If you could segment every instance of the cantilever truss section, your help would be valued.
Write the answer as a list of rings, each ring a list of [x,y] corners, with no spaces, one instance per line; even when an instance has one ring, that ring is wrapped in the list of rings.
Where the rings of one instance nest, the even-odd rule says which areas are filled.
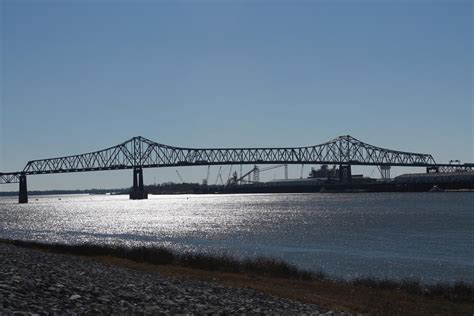
[[[275,163],[294,164],[340,164],[365,165],[416,166],[432,166],[436,164],[432,156],[428,154],[412,153],[386,149],[366,144],[348,135],[336,138],[328,142],[319,145],[304,147],[272,148],[184,148],[160,144],[142,137],[135,137],[119,145],[95,152],[56,158],[29,161],[23,170],[23,174],[39,174],[90,171],[158,167],[208,165],[245,164],[271,164]]]

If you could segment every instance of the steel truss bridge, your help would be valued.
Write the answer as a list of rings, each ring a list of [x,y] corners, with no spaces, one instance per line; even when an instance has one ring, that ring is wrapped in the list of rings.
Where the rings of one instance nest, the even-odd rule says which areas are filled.
[[[133,188],[130,194],[130,199],[147,199],[143,184],[143,168],[182,166],[191,166],[245,164],[327,164],[340,165],[341,174],[345,174],[347,178],[340,181],[351,181],[351,165],[377,166],[386,168],[392,166],[417,167],[426,167],[428,172],[450,172],[473,171],[474,164],[437,164],[431,155],[393,150],[374,146],[358,140],[351,136],[347,135],[338,137],[325,143],[313,146],[301,147],[271,148],[184,148],[160,144],[139,136],[112,147],[94,152],[69,156],[29,161],[21,172],[0,173],[0,184],[9,183],[20,183],[19,198],[20,203],[27,203],[26,175],[31,175],[110,170],[133,169]]]

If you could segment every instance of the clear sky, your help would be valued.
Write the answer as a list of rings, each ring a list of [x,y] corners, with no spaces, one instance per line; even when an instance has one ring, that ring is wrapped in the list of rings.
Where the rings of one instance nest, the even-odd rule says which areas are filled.
[[[28,160],[88,152],[111,146],[138,135],[166,144],[188,147],[297,146],[319,144],[340,135],[349,134],[368,143],[388,148],[432,154],[439,163],[459,158],[464,162],[474,162],[473,119],[473,1],[155,1],[41,1],[18,1],[0,0],[1,26],[0,172],[21,170]],[[113,172],[98,172],[68,175],[30,176],[28,189],[95,188],[127,187],[131,185],[132,170]],[[179,181],[174,168],[146,170],[145,182]],[[179,169],[185,181],[200,181],[206,174],[206,167]],[[283,170],[260,176],[264,179],[282,178]],[[289,177],[299,177],[300,167],[291,167]],[[17,185],[1,185],[0,191],[17,190]],[[215,182],[215,166],[211,172],[211,183]],[[374,168],[360,170],[369,175]]]

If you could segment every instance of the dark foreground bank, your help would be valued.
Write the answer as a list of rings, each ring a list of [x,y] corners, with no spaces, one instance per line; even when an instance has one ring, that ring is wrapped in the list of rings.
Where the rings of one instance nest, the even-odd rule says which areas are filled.
[[[279,299],[252,289],[243,289],[226,287],[218,283],[172,277],[168,277],[156,272],[146,272],[107,265],[89,260],[83,260],[73,256],[56,254],[18,247],[10,244],[0,243],[0,315],[29,315],[33,313],[42,315],[89,314],[103,315],[108,314],[123,314],[156,315],[184,313],[203,314],[267,313],[286,314],[311,314],[318,315],[328,312],[328,310],[311,304],[306,304],[286,299]]]
[[[321,273],[302,271],[287,263],[277,260],[265,258],[250,260],[239,260],[229,257],[194,254],[178,254],[164,248],[159,248],[87,245],[44,244],[33,242],[0,240],[0,307],[5,308],[0,314],[20,308],[60,313],[70,311],[97,313],[123,312],[152,313],[166,312],[173,313],[181,312],[204,313],[212,312],[233,313],[324,313],[330,309],[358,313],[385,314],[472,314],[474,310],[473,289],[472,285],[460,282],[455,284],[440,284],[427,286],[413,281],[394,282],[387,280],[360,279],[349,282],[329,280]],[[287,299],[278,299],[248,289],[254,289]],[[217,285],[214,281],[237,288],[248,288],[244,290],[233,289]],[[155,293],[168,293],[170,284],[174,294],[170,296]],[[303,301],[311,305],[293,302],[288,299]],[[66,256],[57,254],[79,255],[82,259],[72,256]],[[33,303],[22,306],[22,301]],[[97,261],[108,264],[103,265],[93,261]],[[144,279],[152,282],[144,284]],[[44,250],[39,252],[30,249]],[[95,308],[87,309],[89,305]],[[24,298],[29,295],[30,300]]]

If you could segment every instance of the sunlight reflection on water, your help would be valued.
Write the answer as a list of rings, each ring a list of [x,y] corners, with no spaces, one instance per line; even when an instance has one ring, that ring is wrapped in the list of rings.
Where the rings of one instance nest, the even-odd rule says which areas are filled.
[[[217,252],[241,256],[261,255],[279,257],[305,268],[313,270],[321,269],[333,276],[343,278],[370,276],[394,278],[412,277],[426,282],[459,280],[474,281],[473,247],[474,193],[412,193],[408,194],[382,193],[378,194],[260,194],[238,195],[150,195],[149,200],[133,201],[126,196],[95,195],[51,196],[30,197],[30,204],[17,204],[16,198],[0,198],[0,237],[39,241],[77,243],[81,242],[162,245],[181,251]]]

